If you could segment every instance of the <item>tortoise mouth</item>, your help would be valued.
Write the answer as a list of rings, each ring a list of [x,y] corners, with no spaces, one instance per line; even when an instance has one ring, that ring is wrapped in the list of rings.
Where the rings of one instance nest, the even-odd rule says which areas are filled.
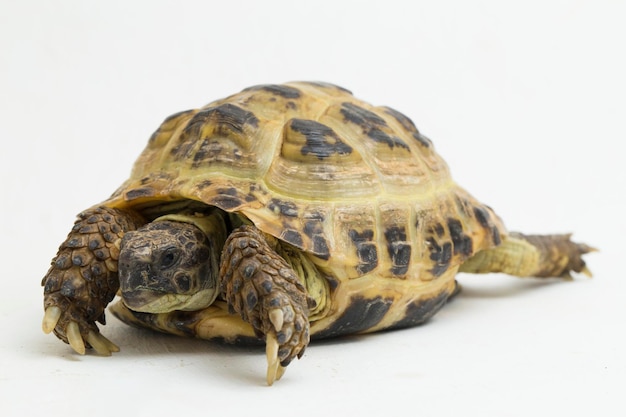
[[[212,288],[199,291],[193,294],[178,294],[165,292],[147,288],[140,288],[130,291],[122,292],[122,302],[130,309],[137,312],[150,313],[166,313],[177,310],[188,311],[196,311],[207,307],[212,304],[217,296],[217,291]]]

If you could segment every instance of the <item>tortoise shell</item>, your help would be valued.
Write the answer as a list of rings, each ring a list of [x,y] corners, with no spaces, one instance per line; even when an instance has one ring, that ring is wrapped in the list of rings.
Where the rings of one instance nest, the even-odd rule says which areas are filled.
[[[350,332],[362,332],[418,324],[435,313],[455,289],[454,277],[461,263],[478,251],[498,245],[505,230],[500,220],[490,208],[478,202],[452,180],[446,164],[435,151],[432,142],[421,134],[409,118],[388,107],[375,107],[356,98],[346,89],[323,83],[295,82],[281,85],[260,85],[211,103],[199,109],[181,112],[168,117],[152,136],[135,164],[130,177],[104,204],[110,207],[144,209],[184,200],[194,200],[247,218],[262,231],[305,253],[326,276],[332,297],[323,314],[312,320],[311,335],[321,337]]]

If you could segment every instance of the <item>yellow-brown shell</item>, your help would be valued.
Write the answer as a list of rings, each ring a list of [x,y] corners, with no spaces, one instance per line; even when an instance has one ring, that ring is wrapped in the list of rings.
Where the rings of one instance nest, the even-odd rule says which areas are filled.
[[[435,153],[431,141],[419,133],[410,119],[389,107],[375,107],[357,99],[348,91],[331,84],[298,82],[281,85],[260,85],[209,104],[200,109],[181,112],[167,118],[153,135],[135,165],[130,178],[104,203],[112,207],[149,206],[161,201],[191,199],[244,215],[263,231],[311,254],[311,258],[338,283],[369,276],[378,281],[374,293],[384,291],[378,278],[388,278],[392,281],[419,281],[426,285],[444,275],[452,276],[463,261],[477,251],[497,245],[504,230],[500,221],[489,208],[479,203],[452,181],[446,163]],[[433,294],[451,290],[454,282],[447,279],[445,285],[433,289]]]

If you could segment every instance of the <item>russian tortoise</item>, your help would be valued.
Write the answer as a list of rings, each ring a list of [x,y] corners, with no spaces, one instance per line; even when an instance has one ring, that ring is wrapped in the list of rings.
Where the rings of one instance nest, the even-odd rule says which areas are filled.
[[[581,256],[592,248],[572,242],[567,235],[531,236],[508,232],[492,209],[476,200],[452,180],[447,165],[408,117],[388,107],[375,107],[357,99],[346,89],[325,83],[297,82],[280,85],[259,85],[196,109],[173,114],[157,129],[136,162],[129,179],[105,201],[81,213],[43,280],[45,313],[42,330],[54,333],[82,355],[88,347],[105,356],[120,349],[99,333],[96,322],[105,323],[105,307],[119,293],[121,301],[112,306],[113,313],[124,322],[170,333],[231,342],[265,342],[268,365],[267,382],[272,385],[295,356],[300,358],[311,339],[419,325],[436,313],[457,290],[456,272],[501,272],[517,276],[568,277],[571,271],[589,273]]]

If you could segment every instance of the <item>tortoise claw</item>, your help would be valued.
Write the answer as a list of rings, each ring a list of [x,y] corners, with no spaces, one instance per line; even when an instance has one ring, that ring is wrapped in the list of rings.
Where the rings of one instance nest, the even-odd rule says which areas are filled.
[[[69,343],[73,350],[82,355],[86,354],[86,347],[90,345],[99,355],[106,356],[111,356],[111,352],[119,352],[119,347],[101,334],[100,334],[95,325],[91,326],[86,325],[75,320],[63,321],[63,310],[58,306],[54,305],[46,308],[42,322],[42,329],[44,333],[48,334],[54,331],[57,327],[60,335],[65,335],[64,339]],[[86,339],[81,335],[87,333]],[[64,330],[63,323],[67,323]]]
[[[284,374],[286,369],[286,367],[284,367],[281,365],[279,365],[277,369],[276,376],[276,380],[280,380]]]
[[[62,310],[57,306],[51,306],[46,309],[42,323],[42,329],[44,333],[48,334],[52,332],[56,326],[62,314]]]
[[[87,336],[87,341],[92,348],[99,354],[103,356],[111,356],[111,352],[119,352],[119,347],[98,332],[90,331]]]
[[[272,310],[269,313],[269,319],[277,333],[278,332],[283,328],[284,320],[284,314],[282,310],[282,309],[277,308]]]
[[[270,387],[277,380],[279,380],[284,374],[286,368],[280,365],[280,361],[278,357],[279,344],[276,337],[273,332],[272,332],[267,335],[266,342],[266,355],[268,364],[267,373],[267,383]]]
[[[74,321],[70,321],[67,326],[66,331],[67,338],[70,345],[75,351],[81,355],[85,355],[85,345],[82,337],[80,331],[78,323]]]

